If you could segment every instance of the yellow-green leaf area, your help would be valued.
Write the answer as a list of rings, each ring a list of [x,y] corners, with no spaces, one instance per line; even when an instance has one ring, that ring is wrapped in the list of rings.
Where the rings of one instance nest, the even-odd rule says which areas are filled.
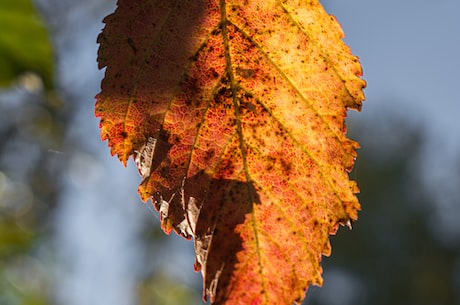
[[[42,77],[47,88],[51,88],[52,82],[53,60],[52,48],[46,28],[31,0],[0,0],[0,86],[7,86],[16,78],[23,73],[28,71],[36,73]]]

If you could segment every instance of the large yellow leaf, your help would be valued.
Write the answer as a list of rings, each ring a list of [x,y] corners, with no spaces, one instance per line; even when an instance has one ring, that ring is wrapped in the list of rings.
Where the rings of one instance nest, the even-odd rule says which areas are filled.
[[[142,177],[139,192],[143,200],[152,199],[161,216],[163,229],[168,233],[174,230],[186,238],[194,238],[196,253],[195,270],[201,270],[204,280],[204,298],[215,304],[289,304],[302,301],[309,284],[322,285],[320,255],[330,255],[328,235],[336,231],[338,224],[349,224],[356,219],[360,207],[355,195],[358,186],[347,177],[356,156],[357,143],[346,138],[344,121],[348,107],[359,110],[364,98],[360,64],[342,41],[343,33],[335,19],[326,13],[318,1],[244,0],[239,1],[195,0],[119,0],[117,11],[105,18],[106,27],[100,35],[99,66],[107,68],[96,106],[96,115],[100,117],[102,139],[108,139],[111,150],[125,164],[130,156],[134,156]]]

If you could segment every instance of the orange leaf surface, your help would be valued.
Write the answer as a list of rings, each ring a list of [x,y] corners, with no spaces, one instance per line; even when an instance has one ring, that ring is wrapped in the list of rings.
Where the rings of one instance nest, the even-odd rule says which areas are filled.
[[[96,114],[100,119],[102,140],[108,140],[111,151],[125,164],[132,155],[143,178],[138,190],[144,201],[151,199],[159,212],[165,232],[175,231],[186,238],[194,238],[196,254],[195,270],[201,270],[204,281],[203,296],[214,304],[289,304],[302,301],[309,284],[322,285],[320,255],[330,255],[329,235],[335,233],[339,224],[349,224],[356,219],[360,207],[355,194],[359,190],[347,173],[353,166],[358,144],[345,137],[345,120],[347,108],[359,109],[364,98],[360,64],[342,41],[343,34],[335,18],[327,14],[318,1],[278,0],[181,0],[119,0],[117,10],[105,18],[106,25],[99,37],[99,66],[106,69],[101,92],[97,97]]]

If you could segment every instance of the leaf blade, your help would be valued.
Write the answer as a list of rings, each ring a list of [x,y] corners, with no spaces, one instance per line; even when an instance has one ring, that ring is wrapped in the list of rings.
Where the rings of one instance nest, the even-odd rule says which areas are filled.
[[[138,188],[142,199],[154,198],[156,208],[161,212],[163,229],[168,233],[174,230],[190,239],[188,231],[194,235],[197,257],[196,270],[201,270],[204,278],[204,296],[216,304],[287,304],[302,300],[309,284],[321,285],[321,255],[330,255],[328,236],[336,230],[338,225],[356,219],[360,206],[354,194],[358,191],[355,183],[348,180],[347,172],[352,168],[358,144],[346,138],[344,120],[347,108],[360,109],[363,96],[360,64],[341,40],[343,34],[334,19],[326,14],[318,2],[280,1],[222,1],[148,2],[134,13],[127,8],[119,13],[130,22],[118,24],[116,15],[108,18],[106,28],[101,36],[100,66],[108,65],[101,93],[98,98],[96,115],[101,116],[102,136],[125,165],[128,158],[152,137],[156,142],[151,171]],[[112,45],[122,46],[128,55],[118,68],[105,61],[105,51],[116,52]],[[153,19],[162,21],[159,30],[143,26],[138,21],[140,15],[159,14]],[[126,71],[129,79],[124,78],[127,89],[116,83],[117,69]],[[130,25],[136,30],[121,31],[121,42],[107,43],[117,31]],[[118,95],[122,97],[118,107],[122,110],[107,112],[106,105],[118,104],[112,97]],[[155,5],[167,6],[163,14],[154,10]],[[190,38],[180,47],[176,44],[179,37]],[[119,9],[128,2],[120,1]],[[176,39],[166,38],[170,32]]]

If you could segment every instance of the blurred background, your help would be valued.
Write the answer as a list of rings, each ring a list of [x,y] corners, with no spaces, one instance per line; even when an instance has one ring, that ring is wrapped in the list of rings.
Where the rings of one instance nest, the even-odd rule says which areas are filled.
[[[98,120],[94,116],[94,97],[99,91],[103,72],[96,69],[97,37],[103,26],[101,19],[115,9],[115,0],[0,0],[0,305],[30,305],[53,304],[80,305],[150,305],[201,304],[201,275],[193,271],[193,244],[173,235],[167,237],[160,231],[158,215],[139,200],[136,191],[140,178],[133,163],[124,168],[115,157],[111,157],[106,143],[99,140]],[[347,35],[346,42],[361,60],[368,86],[362,113],[350,112],[348,122],[349,136],[359,141],[362,145],[352,178],[360,184],[363,210],[352,231],[342,228],[332,239],[332,256],[323,259],[325,284],[323,288],[311,287],[307,295],[304,305],[339,305],[390,304],[445,305],[460,304],[460,129],[458,118],[460,114],[460,55],[460,2],[456,0],[409,0],[403,1],[323,0],[326,10],[337,17]]]

